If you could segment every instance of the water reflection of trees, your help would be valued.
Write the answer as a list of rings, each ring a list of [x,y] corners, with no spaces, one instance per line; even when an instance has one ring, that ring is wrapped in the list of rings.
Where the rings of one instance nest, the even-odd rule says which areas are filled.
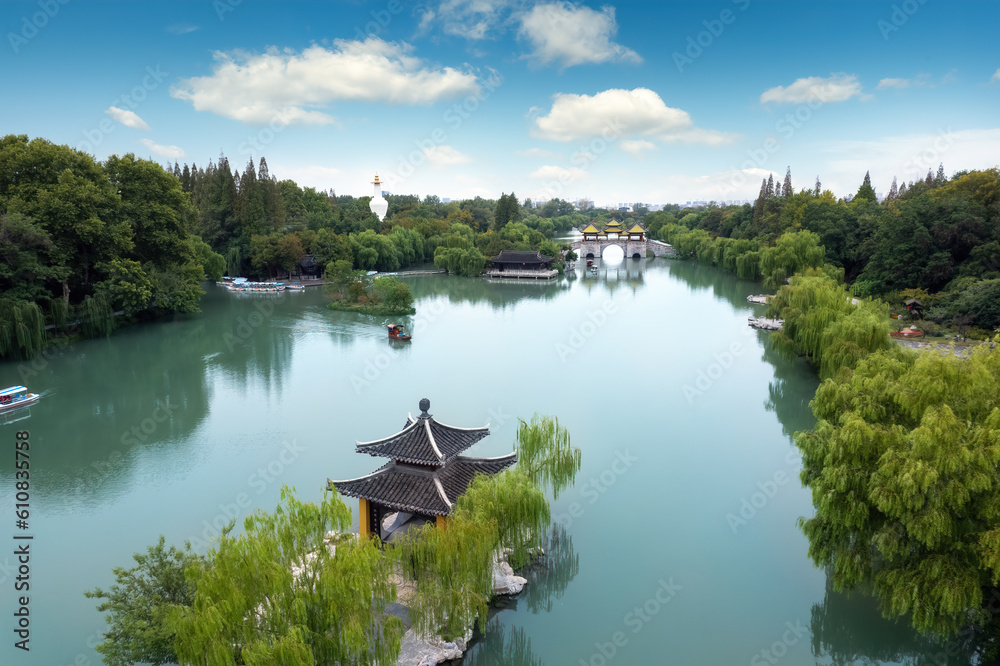
[[[212,389],[207,374],[213,368],[233,377],[235,385],[244,385],[252,377],[277,386],[291,361],[293,341],[287,329],[273,325],[289,308],[274,300],[269,307],[256,307],[262,302],[241,300],[211,286],[202,304],[204,314],[178,315],[122,329],[109,338],[83,341],[65,348],[48,350],[48,360],[5,364],[13,376],[24,371],[24,383],[44,397],[32,410],[32,419],[23,426],[31,428],[34,441],[46,451],[32,480],[39,497],[63,507],[67,496],[88,504],[103,501],[128,491],[134,465],[140,453],[162,448],[187,449],[194,447],[197,439],[191,436],[207,416]],[[14,463],[5,458],[0,468],[6,474]],[[171,459],[189,454],[184,451],[171,451]]]
[[[952,665],[976,663],[973,654],[974,648],[970,640],[961,637],[942,644],[911,629],[907,618],[897,621],[883,619],[876,600],[869,595],[858,593],[850,594],[833,591],[829,578],[823,602],[814,605],[811,613],[812,653],[818,659],[830,659],[835,666],[851,664],[890,662],[916,666],[947,664]]]
[[[521,628],[503,623],[500,616],[506,611],[515,610],[523,603],[532,614],[549,612],[552,608],[554,599],[560,599],[570,583],[579,571],[579,557],[573,546],[572,539],[562,525],[554,525],[551,530],[543,547],[544,554],[520,573],[528,582],[519,596],[499,598],[492,609],[485,634],[476,632],[470,648],[462,662],[465,666],[495,664],[523,666],[536,666],[543,662],[532,653],[530,640]]]
[[[423,299],[446,296],[450,302],[457,303],[487,304],[497,311],[514,305],[519,301],[529,299],[552,300],[569,289],[571,283],[562,276],[551,280],[522,280],[471,278],[447,275],[435,275],[408,279],[407,281],[417,302],[416,307],[419,313],[420,305],[419,301]]]

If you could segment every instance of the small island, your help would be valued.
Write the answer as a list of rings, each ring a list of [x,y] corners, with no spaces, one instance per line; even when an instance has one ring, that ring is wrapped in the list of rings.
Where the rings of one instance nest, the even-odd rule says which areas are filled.
[[[398,316],[415,314],[412,295],[408,285],[393,276],[382,276],[374,277],[364,271],[354,270],[350,261],[340,260],[327,265],[326,275],[329,281],[327,291],[333,299],[328,305],[329,309],[381,316]]]

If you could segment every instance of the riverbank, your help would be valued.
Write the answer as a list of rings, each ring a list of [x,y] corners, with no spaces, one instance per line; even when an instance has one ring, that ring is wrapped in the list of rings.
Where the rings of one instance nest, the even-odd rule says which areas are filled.
[[[414,307],[400,308],[395,308],[380,304],[346,303],[342,301],[334,301],[327,305],[328,309],[347,312],[354,312],[362,314],[380,316],[402,316],[413,315],[417,312]]]

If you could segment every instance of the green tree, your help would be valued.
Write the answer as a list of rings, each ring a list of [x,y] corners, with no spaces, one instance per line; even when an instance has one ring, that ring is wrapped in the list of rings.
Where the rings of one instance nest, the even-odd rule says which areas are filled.
[[[97,649],[106,664],[113,666],[127,666],[137,663],[150,663],[156,665],[175,663],[178,658],[174,649],[176,634],[168,625],[167,618],[174,608],[191,606],[194,600],[194,585],[185,579],[185,568],[202,564],[202,558],[191,551],[190,545],[183,551],[173,547],[165,548],[165,538],[161,536],[156,546],[150,546],[145,554],[133,554],[136,566],[130,569],[116,567],[113,571],[117,582],[107,591],[98,588],[84,593],[89,598],[103,599],[97,610],[108,614],[106,619],[110,627]]]
[[[863,182],[858,191],[852,200],[877,202],[876,194],[871,184],[869,172],[866,172]]]
[[[520,220],[522,216],[522,210],[519,202],[515,194],[512,191],[509,195],[502,194],[496,206],[493,228],[498,231],[502,230],[509,222],[516,222]]]
[[[131,315],[150,307],[154,294],[155,285],[138,262],[126,259],[117,259],[97,266],[107,277],[95,286],[95,292],[103,295],[107,300],[113,309],[122,309],[126,314]]]
[[[208,553],[209,565],[189,567],[188,578],[196,588],[191,606],[176,606],[167,626],[177,632],[176,648],[179,664],[275,664],[308,666],[341,663],[392,663],[399,654],[403,630],[400,620],[386,612],[386,605],[395,600],[395,588],[391,581],[392,559],[371,541],[359,541],[351,536],[335,537],[351,527],[351,512],[338,497],[326,494],[319,504],[300,502],[288,487],[282,487],[281,504],[273,514],[259,510],[244,521],[245,533],[237,538],[222,534],[218,548]]]
[[[817,515],[800,521],[810,544],[810,558],[828,570],[836,591],[871,585],[887,617],[906,617],[920,631],[948,637],[964,627],[989,621],[984,592],[1000,582],[1000,492],[996,471],[1000,458],[1000,412],[994,397],[1000,387],[1000,354],[983,347],[964,360],[934,352],[916,354],[895,348],[863,358],[853,370],[847,367],[821,385],[812,404],[818,423],[812,431],[798,435],[796,442],[803,453],[802,481],[811,487]]]

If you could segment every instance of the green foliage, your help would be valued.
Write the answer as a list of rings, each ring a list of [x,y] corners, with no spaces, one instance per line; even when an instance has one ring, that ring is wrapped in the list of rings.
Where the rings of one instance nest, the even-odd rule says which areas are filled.
[[[542,417],[536,414],[529,423],[520,419],[517,434],[518,467],[533,482],[552,491],[554,499],[558,499],[559,492],[573,483],[581,465],[581,452],[579,448],[572,445],[568,431],[560,425],[555,417]]]
[[[412,309],[414,299],[408,285],[397,278],[393,276],[376,277],[373,281],[373,290],[378,300],[384,303],[387,308],[394,310],[408,310]]]
[[[273,514],[259,511],[245,520],[245,534],[235,539],[224,533],[216,550],[210,551],[207,565],[188,568],[188,580],[196,587],[192,606],[176,606],[167,625],[177,633],[176,649],[179,663],[211,666],[227,664],[265,665],[270,664],[306,665],[344,663],[393,663],[399,654],[403,630],[400,620],[386,613],[386,604],[395,601],[395,586],[389,581],[393,561],[371,541],[359,541],[351,536],[327,539],[329,532],[342,532],[351,526],[351,512],[338,497],[326,495],[320,504],[301,503],[287,486],[282,488],[282,501]]]
[[[15,300],[7,298],[0,298],[0,355],[17,359],[34,357],[41,352],[45,338],[43,313],[36,303]]]
[[[803,453],[802,480],[811,487],[817,516],[800,522],[810,542],[810,555],[817,565],[828,567],[836,590],[850,589],[871,582],[887,617],[907,616],[917,630],[947,637],[968,625],[989,620],[982,591],[1000,582],[1000,487],[995,470],[1000,462],[1000,411],[994,399],[1000,389],[1000,353],[981,346],[968,360],[932,352],[916,354],[895,348],[864,357],[853,370],[847,367],[821,385],[812,404],[818,423],[812,432],[798,434],[796,442]]]
[[[437,248],[434,253],[434,264],[438,267],[461,276],[478,276],[486,265],[486,259],[477,248],[454,247],[442,246]],[[457,238],[452,235],[452,239]]]
[[[854,299],[841,284],[819,271],[814,269],[792,278],[789,284],[781,288],[769,303],[767,315],[785,320],[782,329],[772,334],[775,345],[794,353],[808,355],[819,371],[821,377],[832,377],[843,367],[851,367],[860,359],[873,352],[889,348],[892,344],[889,337],[888,308],[874,301]]]
[[[95,292],[102,295],[114,310],[122,309],[126,314],[130,315],[148,308],[152,303],[155,285],[138,262],[125,259],[116,259],[98,266],[99,270],[106,275],[105,280],[95,286]]]
[[[185,569],[202,565],[204,559],[190,551],[190,543],[184,551],[172,547],[165,549],[165,538],[161,536],[156,546],[149,547],[146,554],[134,553],[133,558],[137,565],[129,570],[118,566],[113,570],[116,582],[107,592],[99,588],[85,592],[85,597],[105,600],[98,605],[97,610],[108,614],[106,620],[110,628],[96,649],[103,657],[104,663],[114,666],[127,666],[137,663],[149,663],[157,666],[177,662],[177,656],[174,650],[175,632],[168,625],[167,618],[175,607],[191,607],[194,599],[194,585],[185,579]]]

